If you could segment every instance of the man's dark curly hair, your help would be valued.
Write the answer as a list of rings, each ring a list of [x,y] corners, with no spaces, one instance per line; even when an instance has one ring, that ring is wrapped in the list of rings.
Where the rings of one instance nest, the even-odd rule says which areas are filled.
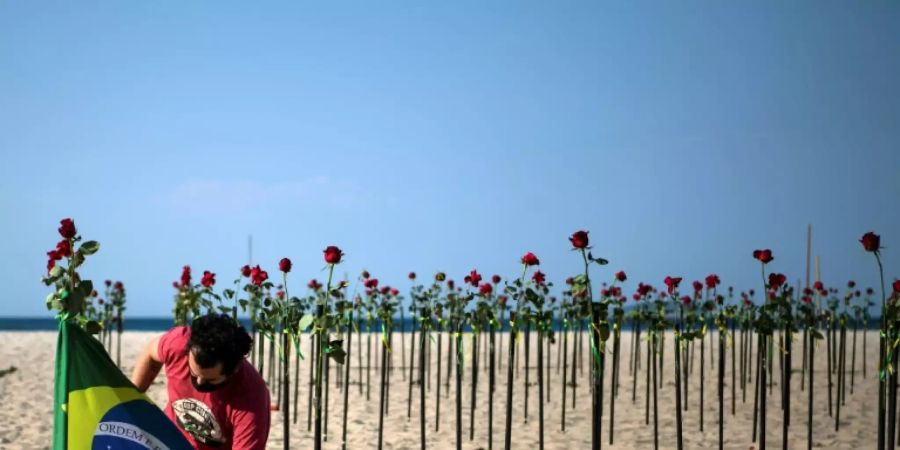
[[[186,350],[193,353],[195,362],[203,368],[211,368],[221,361],[223,366],[222,373],[229,376],[249,352],[251,347],[252,339],[243,327],[229,316],[222,314],[208,314],[194,320],[191,325],[191,334]]]

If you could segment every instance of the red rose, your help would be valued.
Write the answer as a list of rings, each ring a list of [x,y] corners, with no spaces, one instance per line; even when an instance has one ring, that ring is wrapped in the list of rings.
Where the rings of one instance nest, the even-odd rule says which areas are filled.
[[[388,286],[383,286],[380,291],[382,295],[386,295],[391,292],[390,287]]]
[[[191,283],[191,270],[190,266],[186,265],[185,265],[182,272],[181,279],[181,284],[184,288],[185,287],[189,286]]]
[[[819,291],[823,291],[824,289],[823,283],[820,281],[816,281],[813,286],[815,290]]]
[[[251,269],[250,279],[251,277],[251,283],[257,286],[261,286],[268,278],[267,272],[261,269],[259,265],[258,265]]]
[[[98,299],[99,306],[100,304],[101,306],[105,304],[104,300],[101,298],[102,299]]]
[[[849,280],[851,281],[848,281],[847,285],[849,289],[853,289],[855,286],[855,282],[853,280]]]
[[[695,280],[692,284],[693,288],[695,292],[699,292],[702,290],[703,286],[704,285],[700,282]]]
[[[289,273],[292,267],[292,262],[287,258],[282,258],[279,262],[279,270],[283,272],[284,273]]]
[[[395,288],[391,288],[390,292],[392,296],[397,296],[399,294],[399,290]]]
[[[645,296],[652,290],[652,286],[646,284],[640,283],[639,284],[637,291],[640,296]]]
[[[251,269],[249,265],[245,265],[240,269],[242,277],[250,277],[251,273]]]
[[[71,245],[69,241],[64,239],[58,242],[56,248],[57,253],[64,257],[68,257],[72,256],[72,250]]]
[[[668,276],[663,280],[668,289],[668,294],[673,294],[675,289],[677,288],[682,280],[682,277],[672,277]]]
[[[627,279],[626,273],[624,271],[620,271],[615,274],[615,276],[616,280],[620,282],[625,282]]]
[[[373,289],[377,288],[378,284],[378,279],[371,278],[364,280],[364,285],[366,288]]]
[[[632,297],[634,301],[639,301],[641,299],[641,295],[637,294],[639,293],[634,293]]]
[[[321,284],[315,279],[311,279],[313,280],[310,280],[308,284],[307,283],[308,288],[313,289],[311,290],[317,291],[321,288]]]
[[[276,292],[276,296],[278,299],[283,300],[285,295],[284,291],[280,290]]]
[[[892,285],[894,293],[900,293],[900,280],[895,280]]]
[[[880,236],[875,234],[872,232],[866,232],[860,240],[865,250],[869,252],[877,252],[880,248]]]
[[[483,296],[487,296],[491,295],[493,288],[492,290],[492,285],[488,283],[483,283],[479,288],[480,294]]]
[[[57,261],[62,259],[63,255],[63,254],[58,251],[60,250],[55,249],[48,252],[47,253],[48,258],[51,260]]]
[[[47,265],[47,269],[48,273],[55,267],[56,263],[55,259],[53,259],[52,257],[48,259]]]
[[[455,284],[454,280],[450,279],[449,279],[446,281],[448,289],[452,290],[455,288]]]
[[[207,288],[211,288],[215,283],[215,274],[209,271],[204,271],[201,281],[201,285]]]
[[[532,280],[537,284],[543,284],[545,281],[545,276],[542,272],[538,271],[537,271],[532,275]]]
[[[683,296],[681,297],[681,301],[685,306],[689,306],[691,302],[691,298],[688,296]]]
[[[482,279],[482,277],[477,271],[473,269],[464,279],[465,282],[477,288]]]
[[[501,278],[500,276],[495,274],[495,275],[492,276],[492,283],[495,284],[499,284],[501,280]]]
[[[583,230],[574,232],[569,239],[575,249],[583,249],[587,247],[589,242],[588,236],[588,232]]]
[[[769,276],[769,285],[772,290],[776,290],[783,286],[786,281],[786,276],[782,274],[770,273]]]
[[[506,304],[508,299],[507,296],[503,295],[500,295],[498,298],[498,303],[501,307],[505,307]]]
[[[361,274],[362,278],[365,280],[369,279],[370,278],[370,274],[368,271],[364,270]]]
[[[540,263],[538,258],[531,252],[527,252],[521,259],[522,264],[529,266],[539,265]]]
[[[60,221],[60,226],[58,230],[60,234],[63,238],[70,239],[74,238],[76,236],[77,232],[74,222],[71,218],[67,218]]]
[[[570,286],[574,284],[574,278],[572,277],[568,277],[567,279],[566,277],[565,283]]]
[[[114,285],[114,289],[119,291],[123,290],[123,283],[120,281],[116,281]]]
[[[706,276],[705,282],[706,286],[708,289],[712,289],[716,287],[716,286],[720,284],[720,280],[718,276],[714,274],[713,274]]]
[[[764,264],[771,262],[774,258],[770,249],[766,249],[764,250],[755,250],[753,253],[753,258],[760,260]]]
[[[338,247],[334,246],[328,246],[324,251],[324,258],[327,264],[339,264],[343,255],[342,251]]]
[[[605,288],[604,288],[600,290],[600,293],[601,297],[607,297],[609,294],[609,290]]]
[[[416,273],[414,272],[409,272],[408,277],[411,280],[415,280],[416,278]]]
[[[812,301],[811,297],[807,296],[803,296],[801,299],[803,303],[807,304],[811,304]]]

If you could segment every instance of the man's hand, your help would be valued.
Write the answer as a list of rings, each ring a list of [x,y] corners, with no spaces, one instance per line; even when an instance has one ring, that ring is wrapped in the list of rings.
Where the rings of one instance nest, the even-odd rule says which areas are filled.
[[[136,361],[131,378],[132,383],[137,387],[140,392],[145,392],[153,382],[162,367],[162,363],[158,355],[157,349],[159,344],[160,337],[156,337],[149,342]]]

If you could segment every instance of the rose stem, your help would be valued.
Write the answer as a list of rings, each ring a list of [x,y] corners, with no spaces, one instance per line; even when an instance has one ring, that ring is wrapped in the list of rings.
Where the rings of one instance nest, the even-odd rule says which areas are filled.
[[[426,445],[425,394],[425,383],[423,382],[425,377],[425,353],[421,350],[425,349],[426,335],[430,326],[430,321],[428,308],[422,307],[420,310],[421,323],[420,342],[419,367],[419,381],[420,409],[419,413],[420,425],[420,431],[421,449],[426,450]]]
[[[436,404],[435,432],[439,431],[440,415],[440,405],[441,365],[442,341],[442,331],[437,331],[437,359],[436,357],[437,368],[436,376],[437,376],[436,384],[437,388],[435,391]]]
[[[349,375],[350,373],[351,349],[353,329],[352,330],[353,318],[353,309],[350,309],[349,316],[347,324],[345,365],[344,370],[343,399],[342,438],[342,449],[346,450],[347,446],[347,432],[348,410],[349,389],[350,381]]]

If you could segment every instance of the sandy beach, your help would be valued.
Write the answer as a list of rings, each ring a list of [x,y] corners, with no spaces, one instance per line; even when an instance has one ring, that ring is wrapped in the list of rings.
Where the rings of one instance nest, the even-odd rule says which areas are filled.
[[[0,379],[0,449],[50,449],[53,401],[52,394],[56,332],[0,332],[0,371],[14,365],[18,370]],[[835,422],[828,412],[828,385],[824,341],[816,349],[814,424],[815,447],[833,449],[873,448],[876,439],[877,385],[874,367],[877,353],[877,333],[868,332],[868,379],[862,379],[862,333],[858,335],[855,384],[850,395],[850,333],[847,339],[847,398],[841,410],[840,431],[835,432]],[[623,449],[653,447],[652,404],[650,425],[645,424],[645,369],[638,372],[636,399],[632,401],[632,376],[629,369],[632,336],[625,331],[621,343],[622,355],[618,397],[615,403],[614,445],[609,445],[609,388],[612,377],[606,376],[603,425],[603,447]],[[565,433],[560,430],[561,375],[557,368],[558,346],[552,345],[549,358],[549,398],[545,406],[545,440],[547,449],[577,449],[590,447],[590,396],[587,367],[579,373],[575,407],[567,405]],[[413,390],[411,418],[407,418],[409,334],[394,334],[394,345],[388,414],[385,419],[384,446],[389,449],[411,449],[419,447],[419,407],[417,386]],[[493,421],[493,445],[502,449],[506,406],[506,366],[498,370],[493,419],[488,416],[488,376],[483,358],[479,370],[473,440],[469,440],[471,388],[471,338],[465,335],[463,395],[463,447],[469,449],[488,448],[487,422]],[[348,448],[375,448],[378,434],[378,388],[380,356],[375,351],[381,335],[373,334],[371,340],[373,352],[369,400],[365,391],[365,367],[361,386],[357,364],[360,340],[354,335],[351,355]],[[697,346],[684,426],[685,448],[717,448],[717,417],[716,366],[711,363],[706,347],[704,431],[699,431],[700,371],[699,350]],[[430,448],[454,448],[455,439],[455,386],[445,389],[448,335],[444,333],[440,390],[438,394],[436,348],[432,348],[431,386],[427,391],[427,441]],[[519,358],[513,405],[513,448],[525,449],[538,448],[538,399],[535,338],[532,334],[530,367],[524,368],[524,358]],[[736,392],[736,414],[732,416],[730,347],[727,350],[725,384],[725,447],[731,449],[756,448],[751,439],[753,419],[753,384],[747,384],[746,403],[742,401],[739,380]],[[670,333],[667,337],[661,388],[658,393],[660,448],[675,448],[675,416],[674,361]],[[792,381],[790,448],[806,446],[807,426],[807,391],[800,391],[800,342],[797,334]],[[311,448],[313,434],[307,431],[308,360],[300,364],[300,413],[297,424],[291,426],[292,448]],[[329,403],[328,441],[323,448],[341,448],[342,391],[337,387],[337,366],[332,364]],[[779,366],[775,363],[774,392],[768,397],[767,444],[772,448],[781,448],[782,417],[779,384]],[[125,332],[122,341],[122,369],[128,376],[140,348],[157,333]],[[282,414],[274,410],[268,448],[282,448]],[[147,393],[161,407],[167,399],[162,373]],[[529,375],[528,421],[524,417],[525,373]],[[439,431],[435,432],[435,396],[441,395]],[[504,335],[498,353],[504,362],[509,335]],[[401,359],[400,337],[405,337],[406,364]],[[362,360],[365,365],[367,334],[362,333]],[[571,333],[568,345],[571,353],[574,337]],[[590,354],[585,339],[584,358]],[[304,354],[308,352],[308,341],[303,341]]]

